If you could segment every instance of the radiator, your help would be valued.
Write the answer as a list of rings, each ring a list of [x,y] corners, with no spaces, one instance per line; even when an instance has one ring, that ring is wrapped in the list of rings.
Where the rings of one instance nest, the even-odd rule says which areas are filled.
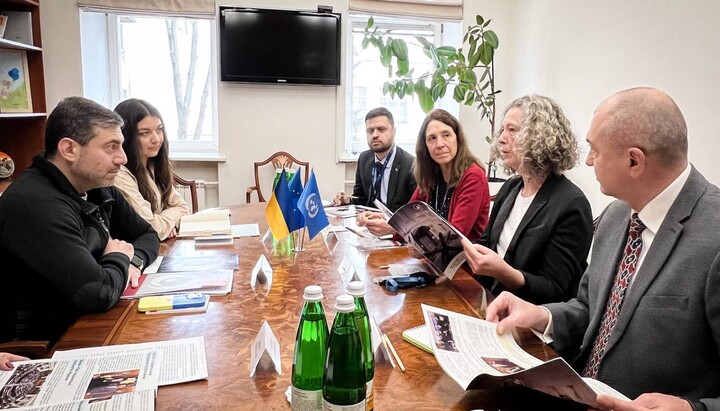
[[[217,194],[218,186],[218,181],[213,181],[195,180],[197,188],[198,204],[198,210],[202,210],[206,208],[217,206],[218,192]],[[176,184],[175,187],[188,204],[192,204],[190,188],[186,186],[181,186]]]

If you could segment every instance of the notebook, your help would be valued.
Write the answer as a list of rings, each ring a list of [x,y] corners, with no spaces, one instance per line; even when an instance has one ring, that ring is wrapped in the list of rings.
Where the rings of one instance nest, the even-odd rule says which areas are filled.
[[[425,324],[402,331],[402,338],[406,341],[427,352],[433,354],[433,350],[431,345],[430,334]]]

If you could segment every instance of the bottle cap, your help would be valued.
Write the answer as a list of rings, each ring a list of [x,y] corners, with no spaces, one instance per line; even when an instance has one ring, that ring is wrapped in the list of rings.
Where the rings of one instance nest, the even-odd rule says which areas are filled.
[[[355,297],[364,297],[365,292],[365,288],[363,283],[360,281],[352,281],[348,284],[347,289],[347,293],[352,296]]]
[[[349,295],[341,295],[336,298],[335,309],[338,312],[345,313],[349,313],[353,312],[355,308],[354,301],[353,297]]]
[[[322,290],[320,286],[315,285],[312,285],[305,287],[304,292],[304,297],[303,295],[304,300],[312,302],[321,301],[323,297]]]

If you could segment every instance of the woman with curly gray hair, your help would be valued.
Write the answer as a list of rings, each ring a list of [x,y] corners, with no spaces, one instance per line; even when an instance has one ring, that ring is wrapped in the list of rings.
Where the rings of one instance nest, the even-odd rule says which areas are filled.
[[[570,300],[576,295],[579,280],[587,265],[586,261],[592,239],[592,215],[589,203],[582,191],[562,174],[578,164],[578,143],[568,120],[556,102],[544,96],[528,95],[516,99],[507,106],[500,131],[491,150],[493,159],[499,160],[508,172],[516,174],[503,185],[495,198],[489,222],[479,244],[463,242],[469,265],[481,283],[494,294],[507,290],[535,304]]]

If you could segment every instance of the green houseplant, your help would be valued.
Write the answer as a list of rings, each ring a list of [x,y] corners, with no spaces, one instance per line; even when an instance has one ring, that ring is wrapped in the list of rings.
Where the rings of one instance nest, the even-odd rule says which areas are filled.
[[[499,44],[497,34],[488,28],[492,20],[486,20],[480,15],[476,15],[476,24],[468,26],[463,38],[463,47],[459,49],[451,46],[436,46],[420,36],[415,37],[421,45],[424,53],[433,63],[434,71],[418,74],[410,66],[408,55],[408,44],[402,39],[395,39],[376,26],[373,16],[369,18],[364,33],[363,48],[374,46],[379,51],[381,64],[388,69],[388,79],[383,86],[383,93],[394,98],[402,99],[409,96],[415,96],[423,111],[427,113],[433,109],[436,102],[445,96],[449,85],[454,85],[453,98],[459,103],[476,108],[481,120],[485,119],[489,122],[491,135],[486,137],[486,142],[491,143],[495,132],[496,116],[496,95],[502,91],[495,88],[494,56]],[[489,165],[491,180],[495,180],[495,166],[491,161]]]

